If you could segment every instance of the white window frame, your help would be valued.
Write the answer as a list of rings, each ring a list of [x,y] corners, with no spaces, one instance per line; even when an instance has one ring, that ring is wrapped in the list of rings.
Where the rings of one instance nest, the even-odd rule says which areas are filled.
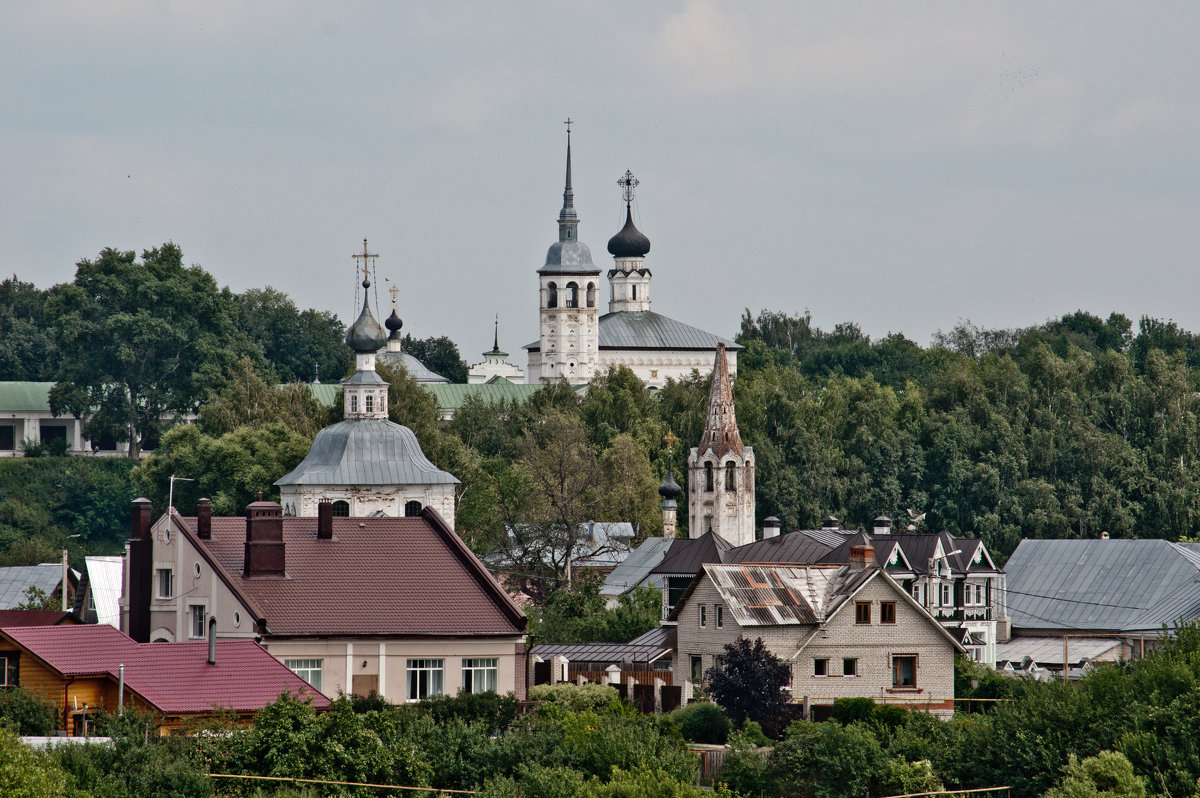
[[[445,660],[440,658],[412,658],[407,660],[406,667],[407,682],[406,689],[406,695],[409,701],[417,701],[426,698],[444,695],[444,688]]]
[[[702,603],[699,607],[699,628],[707,628],[707,606]]]
[[[188,604],[188,626],[189,638],[194,639],[202,639],[206,637],[207,633],[207,607],[203,604]]]
[[[19,652],[4,652],[0,654],[0,687],[14,687],[19,685]],[[8,675],[11,669],[14,673],[14,679],[9,682]]]
[[[323,659],[317,658],[296,658],[292,659],[285,659],[283,663],[286,667],[309,684],[318,691],[322,691],[323,671]]]
[[[163,600],[174,599],[174,577],[173,568],[167,567],[165,568],[157,568],[155,581],[156,591],[156,598]],[[166,576],[168,590],[163,592],[163,577]]]
[[[498,693],[498,658],[463,658],[462,663],[462,687],[466,692],[474,694],[488,692]]]
[[[724,609],[723,605],[716,605],[715,610],[715,627],[719,629],[724,629]]]
[[[859,677],[858,658],[845,657],[843,658],[842,675],[844,677]],[[849,662],[849,672],[847,672],[847,665]]]
[[[813,658],[813,676],[816,678],[827,678],[829,675],[829,665],[830,659],[826,657]]]

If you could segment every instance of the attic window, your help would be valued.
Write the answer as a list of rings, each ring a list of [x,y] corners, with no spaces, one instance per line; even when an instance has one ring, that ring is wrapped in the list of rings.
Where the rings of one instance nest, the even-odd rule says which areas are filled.
[[[404,508],[404,516],[416,516],[420,514],[423,508],[421,502],[413,500],[405,503]]]
[[[715,609],[715,624],[717,629],[723,628],[724,614],[724,607],[719,605]]]
[[[880,624],[896,624],[896,602],[881,602],[880,615]]]
[[[349,517],[349,503],[344,500],[333,501],[331,508],[331,514],[335,517]]]
[[[855,602],[855,624],[871,624],[871,602]]]

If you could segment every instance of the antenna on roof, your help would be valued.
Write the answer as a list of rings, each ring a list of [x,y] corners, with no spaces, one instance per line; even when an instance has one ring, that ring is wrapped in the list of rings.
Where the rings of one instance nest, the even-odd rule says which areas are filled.
[[[172,474],[169,479],[168,519],[170,519],[173,508],[173,486],[175,481],[195,481],[194,479],[181,477],[177,477],[176,475]]]

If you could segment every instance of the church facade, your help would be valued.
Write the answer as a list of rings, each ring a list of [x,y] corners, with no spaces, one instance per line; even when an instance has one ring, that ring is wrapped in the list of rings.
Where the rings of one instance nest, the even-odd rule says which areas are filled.
[[[539,271],[539,340],[526,346],[529,360],[525,378],[532,384],[564,380],[577,385],[614,366],[627,365],[649,388],[662,388],[668,379],[681,379],[708,369],[719,344],[727,350],[731,373],[736,374],[736,343],[653,311],[651,295],[651,271],[645,262],[651,242],[633,223],[631,205],[638,181],[629,171],[619,180],[627,210],[625,226],[609,240],[607,249],[615,264],[608,272],[609,293],[607,313],[600,314],[600,268],[594,264],[589,246],[579,240],[579,218],[575,208],[572,182],[570,132],[568,128],[567,164],[563,206],[558,218],[559,238],[549,249],[543,266]]]

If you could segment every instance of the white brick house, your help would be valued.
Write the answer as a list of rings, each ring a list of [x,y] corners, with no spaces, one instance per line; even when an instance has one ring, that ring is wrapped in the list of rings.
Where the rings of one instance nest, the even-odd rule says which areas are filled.
[[[857,566],[727,565],[708,563],[671,615],[677,626],[676,680],[702,681],[707,670],[715,665],[726,644],[740,638],[760,638],[772,652],[790,665],[792,699],[818,707],[830,705],[839,697],[864,697],[948,717],[953,713],[953,657],[965,650],[941,624],[878,566],[858,558]]]

